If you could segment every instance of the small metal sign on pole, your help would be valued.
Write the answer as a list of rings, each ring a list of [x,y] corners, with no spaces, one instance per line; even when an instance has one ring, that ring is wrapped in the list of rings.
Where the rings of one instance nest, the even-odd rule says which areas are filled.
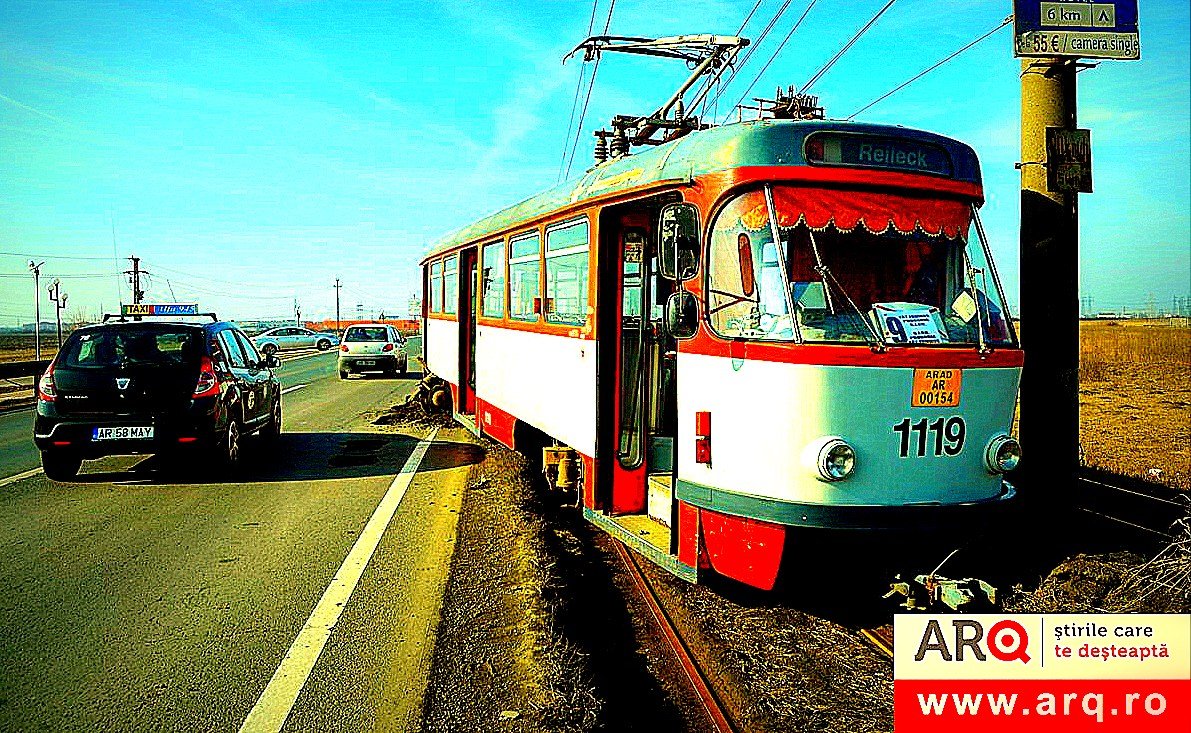
[[[1080,192],[1089,193],[1093,192],[1090,129],[1066,129],[1049,125],[1046,129],[1046,152],[1047,190],[1053,192]]]
[[[1140,56],[1137,0],[1098,0],[1094,2],[1069,1],[1065,2],[1045,2],[1038,0],[1014,0],[1015,29],[1015,57],[1072,57],[1129,60],[1138,60]]]

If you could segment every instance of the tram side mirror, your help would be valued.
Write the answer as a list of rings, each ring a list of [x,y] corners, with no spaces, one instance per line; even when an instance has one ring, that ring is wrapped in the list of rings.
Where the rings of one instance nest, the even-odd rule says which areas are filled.
[[[694,205],[686,203],[667,204],[661,211],[659,219],[660,242],[659,253],[659,270],[661,275],[667,279],[684,281],[694,277],[698,267],[699,253],[699,234],[698,211]]]
[[[666,302],[664,310],[664,321],[669,335],[678,339],[690,338],[697,332],[698,324],[698,308],[695,296],[689,292],[680,290],[673,293]]]

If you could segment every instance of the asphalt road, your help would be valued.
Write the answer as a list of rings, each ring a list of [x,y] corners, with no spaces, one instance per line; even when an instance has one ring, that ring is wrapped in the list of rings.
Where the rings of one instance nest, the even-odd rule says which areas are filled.
[[[268,686],[287,688],[296,702],[271,719],[288,730],[408,730],[417,719],[464,483],[479,454],[459,429],[442,429],[413,476],[398,476],[419,439],[371,427],[369,412],[390,405],[416,386],[416,379],[337,379],[333,354],[287,364],[281,372],[286,388],[282,439],[276,454],[257,456],[234,481],[222,480],[198,466],[161,466],[152,458],[120,457],[85,463],[79,482],[57,484],[37,474],[0,486],[0,667],[0,730],[234,731],[240,728]],[[2,417],[0,437],[6,463],[1,478],[36,466],[27,412]],[[308,677],[275,674],[298,637],[313,630],[328,638]],[[377,526],[383,532],[347,600],[319,603],[329,586],[342,585],[360,545]],[[369,519],[404,489],[390,523]],[[336,616],[317,617],[304,632],[313,611],[329,606]]]

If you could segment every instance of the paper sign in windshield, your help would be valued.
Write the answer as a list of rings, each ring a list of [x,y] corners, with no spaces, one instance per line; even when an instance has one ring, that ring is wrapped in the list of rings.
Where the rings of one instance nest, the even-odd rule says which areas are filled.
[[[948,339],[938,309],[933,307],[914,303],[892,302],[873,304],[873,312],[887,342],[895,344],[924,344],[947,343]]]

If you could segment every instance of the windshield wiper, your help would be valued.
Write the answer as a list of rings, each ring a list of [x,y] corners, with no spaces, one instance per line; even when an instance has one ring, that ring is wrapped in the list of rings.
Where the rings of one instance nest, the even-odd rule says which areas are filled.
[[[807,227],[812,249],[816,263],[815,270],[820,276],[825,284],[829,281],[839,292],[847,302],[856,316],[864,327],[866,333],[870,338],[869,342],[871,346],[879,351],[884,351],[887,345],[882,337],[872,327],[867,319],[829,269],[823,262],[813,232]],[[825,288],[825,297],[829,308],[834,314],[834,308],[831,301],[830,288]]]

